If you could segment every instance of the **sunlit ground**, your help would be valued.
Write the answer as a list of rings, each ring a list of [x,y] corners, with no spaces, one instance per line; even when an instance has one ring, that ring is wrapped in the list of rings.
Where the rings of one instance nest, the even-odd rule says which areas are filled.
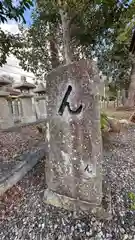
[[[116,108],[104,108],[106,109],[102,108],[101,111],[107,114],[108,116],[113,117],[119,119],[127,119],[128,120],[131,115],[132,115],[133,111],[117,111]]]

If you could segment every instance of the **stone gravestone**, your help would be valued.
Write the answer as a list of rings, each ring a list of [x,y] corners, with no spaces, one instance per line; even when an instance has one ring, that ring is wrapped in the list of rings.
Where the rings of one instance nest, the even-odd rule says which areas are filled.
[[[47,137],[49,152],[49,158],[46,162],[46,182],[48,187],[45,192],[44,199],[45,197],[45,202],[56,206],[72,210],[77,208],[84,210],[97,207],[101,204],[102,196],[102,176],[101,172],[102,168],[102,144],[100,128],[100,117],[98,88],[100,80],[98,75],[98,71],[96,65],[93,61],[81,60],[81,61],[73,63],[69,65],[62,66],[51,72],[47,77],[47,82],[46,91],[48,95],[47,106],[47,116],[48,120],[47,127]]]

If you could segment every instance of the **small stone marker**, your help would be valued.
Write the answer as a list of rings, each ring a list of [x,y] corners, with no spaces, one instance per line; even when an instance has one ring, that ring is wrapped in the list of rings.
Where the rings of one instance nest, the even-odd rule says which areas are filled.
[[[81,61],[73,63],[69,65],[62,66],[51,72],[47,77],[46,91],[48,95],[47,110],[47,116],[48,120],[47,127],[47,138],[49,150],[49,158],[46,162],[46,181],[48,188],[45,192],[45,202],[57,206],[72,210],[80,208],[84,210],[94,208],[101,204],[102,196],[102,176],[101,172],[102,168],[102,144],[100,126],[99,94],[98,89],[100,80],[95,62],[87,60],[81,60]]]

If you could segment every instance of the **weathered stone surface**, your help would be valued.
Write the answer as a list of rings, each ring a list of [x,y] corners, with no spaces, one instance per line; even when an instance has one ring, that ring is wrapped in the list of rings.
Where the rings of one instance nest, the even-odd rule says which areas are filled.
[[[46,108],[46,100],[45,96],[40,96],[36,97],[36,104],[35,102],[36,112],[39,120],[40,119],[45,119],[47,117]]]
[[[9,94],[7,92],[1,91],[0,92],[0,129],[5,129],[9,127],[12,127],[14,124],[13,120],[10,106],[7,100],[7,98]]]
[[[49,74],[47,78],[47,83],[46,90],[48,94],[47,111],[48,124],[47,138],[49,150],[49,159],[46,164],[46,179],[49,190],[59,195],[78,200],[83,201],[95,206],[101,204],[102,194],[102,176],[101,172],[102,152],[102,145],[100,127],[100,113],[99,106],[98,87],[100,81],[97,68],[93,61],[80,60],[82,61],[72,63],[72,64],[60,67]],[[67,91],[67,98],[68,106],[62,109],[61,105],[66,94]],[[66,209],[71,204],[65,204]],[[51,203],[46,196],[46,201]],[[78,109],[78,111],[73,113],[72,112]]]
[[[20,101],[19,103],[18,99],[14,99],[13,101],[12,99],[13,112],[14,122],[20,122],[21,118],[20,120],[21,115],[20,117],[20,111],[19,107]]]
[[[32,96],[28,93],[29,94],[24,93],[26,94],[23,93],[23,94],[18,97],[20,97],[21,111],[21,121],[22,123],[26,123],[35,122],[36,120],[36,116],[33,109],[32,102]]]

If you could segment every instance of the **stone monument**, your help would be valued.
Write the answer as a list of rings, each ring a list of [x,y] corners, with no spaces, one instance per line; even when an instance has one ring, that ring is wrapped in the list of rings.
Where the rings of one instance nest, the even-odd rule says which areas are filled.
[[[88,60],[81,60],[78,62],[74,62],[69,65],[62,66],[51,72],[47,77],[46,82],[47,82],[46,89],[48,95],[47,106],[47,137],[49,157],[48,161],[46,161],[46,182],[48,187],[45,192],[44,196],[45,202],[56,206],[72,210],[75,209],[89,210],[100,206],[102,199],[102,143],[100,125],[99,87],[100,80],[95,62]]]
[[[44,83],[40,83],[36,89],[34,91],[35,94],[36,92],[37,96],[35,96],[37,113],[38,119],[46,119],[46,114],[47,116],[46,109],[46,90],[43,84]]]
[[[20,100],[21,110],[21,121],[22,123],[26,123],[35,122],[36,121],[36,117],[33,109],[32,100],[33,94],[32,94],[29,92],[30,90],[35,88],[35,85],[31,83],[29,83],[27,82],[25,77],[22,76],[21,79],[21,83],[14,86],[15,89],[19,89],[21,92],[22,93],[18,96]]]

